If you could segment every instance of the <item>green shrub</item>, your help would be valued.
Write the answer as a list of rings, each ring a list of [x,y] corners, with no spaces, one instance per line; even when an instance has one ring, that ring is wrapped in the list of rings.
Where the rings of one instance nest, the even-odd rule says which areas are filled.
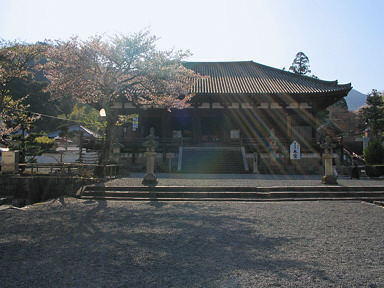
[[[379,177],[384,175],[384,165],[366,165],[365,167],[366,175],[369,177]]]
[[[373,140],[375,141],[370,142],[368,146],[364,151],[364,157],[367,164],[383,164],[384,162],[384,147],[381,141],[377,140]]]

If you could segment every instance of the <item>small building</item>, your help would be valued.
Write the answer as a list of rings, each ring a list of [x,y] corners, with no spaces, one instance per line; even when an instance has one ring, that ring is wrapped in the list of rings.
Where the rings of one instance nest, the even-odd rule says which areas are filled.
[[[47,134],[47,137],[56,140],[56,143],[60,151],[64,146],[66,151],[69,147],[75,145],[77,150],[79,145],[79,140],[74,142],[68,138],[77,137],[81,136],[81,146],[88,149],[89,148],[100,147],[99,139],[101,139],[101,135],[81,125],[73,125],[68,127],[68,133],[70,133],[70,137],[61,137],[60,135],[63,131],[59,130]]]
[[[351,84],[340,84],[336,81],[325,81],[277,69],[250,61],[245,62],[186,62],[184,66],[206,77],[196,82],[192,89],[195,94],[191,101],[190,106],[181,110],[171,110],[148,107],[137,107],[129,102],[116,103],[113,107],[118,114],[139,114],[134,122],[118,128],[117,136],[125,148],[127,162],[134,163],[140,158],[142,140],[149,134],[149,129],[153,127],[160,143],[159,151],[166,163],[166,155],[174,155],[174,162],[179,172],[245,172],[252,171],[260,173],[316,173],[321,165],[320,149],[316,139],[316,129],[318,125],[316,114],[346,96],[351,89]],[[290,144],[296,140],[301,146],[301,156],[299,160],[289,159]]]
[[[83,135],[83,137],[92,138],[100,138],[101,136],[97,133],[81,125],[73,125],[69,127],[68,128],[68,132],[73,132],[82,133]],[[48,139],[49,138],[54,138],[59,137],[59,136],[62,131],[60,130],[58,130],[47,134]]]

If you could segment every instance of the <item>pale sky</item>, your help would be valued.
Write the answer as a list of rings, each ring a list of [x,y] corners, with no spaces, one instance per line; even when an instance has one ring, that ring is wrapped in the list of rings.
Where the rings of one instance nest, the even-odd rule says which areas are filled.
[[[92,35],[99,34],[132,33],[147,28],[155,35],[161,38],[157,44],[160,49],[190,50],[193,54],[187,61],[253,61],[280,69],[284,67],[289,68],[297,52],[302,51],[309,57],[312,73],[324,80],[338,80],[340,84],[351,82],[354,88],[365,94],[373,89],[384,90],[384,0],[214,0],[196,0],[192,1],[176,0],[110,0],[106,1],[92,0],[0,0],[0,38],[8,40],[21,40],[29,42],[42,41],[46,39],[66,39],[75,34],[84,39]]]

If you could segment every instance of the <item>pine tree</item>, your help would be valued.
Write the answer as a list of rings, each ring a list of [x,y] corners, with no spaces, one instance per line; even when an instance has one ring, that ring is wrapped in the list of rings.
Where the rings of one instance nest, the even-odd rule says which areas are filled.
[[[376,138],[378,138],[384,130],[384,102],[381,93],[374,89],[368,95],[366,101],[367,107],[362,108],[360,113],[363,117],[368,125],[371,129],[372,135]]]
[[[309,70],[310,65],[309,64],[309,58],[302,52],[298,52],[293,62],[291,68],[290,66],[289,70],[296,74],[302,75],[306,75],[311,73],[311,70]]]

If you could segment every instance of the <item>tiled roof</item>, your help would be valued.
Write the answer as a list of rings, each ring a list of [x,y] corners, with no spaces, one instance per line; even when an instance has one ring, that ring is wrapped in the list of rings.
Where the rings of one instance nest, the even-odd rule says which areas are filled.
[[[338,85],[337,81],[326,81],[320,80],[306,76],[300,75],[259,64],[251,61],[245,62],[185,62],[184,66],[198,73],[203,76],[208,76],[198,81],[193,89],[193,93],[204,94],[278,94],[282,93],[295,94],[330,93],[347,92],[351,89],[351,84]]]
[[[95,132],[91,131],[91,130],[84,127],[80,125],[72,125],[74,126],[70,126],[68,130],[70,131],[68,132],[75,131],[80,131],[84,132],[84,136],[88,137],[91,136],[97,138],[98,138],[101,136]],[[61,130],[57,130],[59,131],[52,132],[48,134],[47,133],[47,137],[52,138],[58,137],[61,132]]]

